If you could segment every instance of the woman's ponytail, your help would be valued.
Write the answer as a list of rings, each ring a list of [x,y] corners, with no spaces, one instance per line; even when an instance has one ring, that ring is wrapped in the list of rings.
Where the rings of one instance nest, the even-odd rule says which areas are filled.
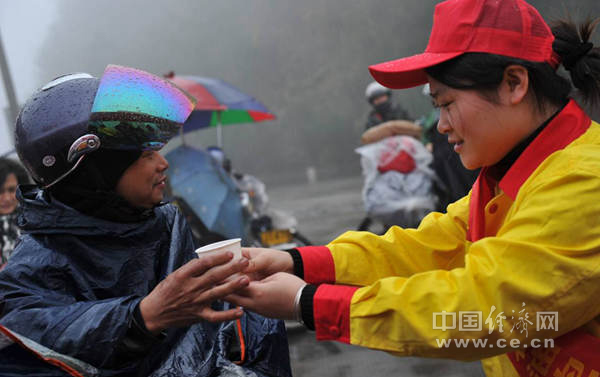
[[[595,107],[600,107],[600,47],[595,47],[590,40],[595,28],[600,22],[600,18],[595,20],[589,20],[578,27],[571,20],[560,20],[554,23],[552,29],[555,39],[553,46],[553,50],[560,56],[563,67],[570,73],[572,83],[580,92],[584,101]]]

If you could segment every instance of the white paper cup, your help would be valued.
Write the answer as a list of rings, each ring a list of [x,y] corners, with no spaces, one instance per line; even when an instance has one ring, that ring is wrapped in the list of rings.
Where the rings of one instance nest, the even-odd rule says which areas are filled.
[[[214,243],[201,247],[195,250],[195,253],[200,257],[211,255],[220,254],[227,252],[227,251],[232,252],[234,256],[232,260],[233,261],[240,259],[242,257],[241,250],[241,238],[235,238]]]

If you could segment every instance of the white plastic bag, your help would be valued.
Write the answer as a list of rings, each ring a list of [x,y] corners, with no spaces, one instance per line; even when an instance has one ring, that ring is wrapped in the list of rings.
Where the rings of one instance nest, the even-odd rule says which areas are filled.
[[[416,139],[406,136],[392,136],[378,142],[359,147],[355,151],[361,155],[361,163],[365,182],[363,190],[363,199],[366,212],[370,217],[387,225],[399,225],[405,227],[415,227],[425,215],[435,209],[436,198],[433,191],[434,172],[428,167],[433,158],[431,153]]]

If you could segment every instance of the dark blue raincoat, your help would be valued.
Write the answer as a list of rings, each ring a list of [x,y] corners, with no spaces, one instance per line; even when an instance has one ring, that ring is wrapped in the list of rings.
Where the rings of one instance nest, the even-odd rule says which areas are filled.
[[[168,330],[166,339],[156,343],[146,355],[124,359],[115,348],[123,339],[135,306],[168,274],[195,257],[191,233],[181,214],[171,204],[155,208],[155,216],[140,223],[115,223],[83,215],[55,200],[48,201],[40,190],[34,189],[19,195],[23,212],[20,225],[25,234],[5,269],[0,272],[0,325],[40,345],[83,362],[84,370],[88,375],[193,376],[291,376],[286,335],[283,323],[246,312],[241,321],[246,347],[246,362],[240,367],[228,359],[228,351],[233,341],[235,322],[216,324],[202,322],[190,327]],[[0,375],[27,375],[29,368],[44,368],[34,361],[24,362],[31,354],[17,350],[14,345],[0,349]],[[48,365],[47,375],[62,375],[55,367]]]

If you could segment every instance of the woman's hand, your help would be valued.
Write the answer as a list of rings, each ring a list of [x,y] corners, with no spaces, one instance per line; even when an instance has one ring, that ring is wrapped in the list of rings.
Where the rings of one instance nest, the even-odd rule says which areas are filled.
[[[152,290],[140,303],[140,311],[149,332],[157,333],[166,328],[185,326],[204,320],[212,322],[219,322],[237,319],[241,317],[243,313],[241,307],[224,311],[216,311],[211,308],[211,303],[224,297],[248,285],[250,280],[245,275],[230,277],[248,267],[248,261],[245,257],[233,263],[228,263],[234,255],[230,252],[216,255],[211,255],[192,260],[169,275]]]
[[[252,281],[247,287],[240,290],[227,296],[225,300],[253,311],[267,317],[283,319],[295,319],[296,315],[294,305],[294,300],[298,291],[306,285],[304,281],[294,275],[279,272],[260,281]]]
[[[242,255],[249,259],[249,266],[244,271],[251,280],[261,280],[269,276],[278,272],[284,272],[293,274],[294,270],[293,261],[291,255],[287,252],[274,249],[260,248],[242,248]]]

